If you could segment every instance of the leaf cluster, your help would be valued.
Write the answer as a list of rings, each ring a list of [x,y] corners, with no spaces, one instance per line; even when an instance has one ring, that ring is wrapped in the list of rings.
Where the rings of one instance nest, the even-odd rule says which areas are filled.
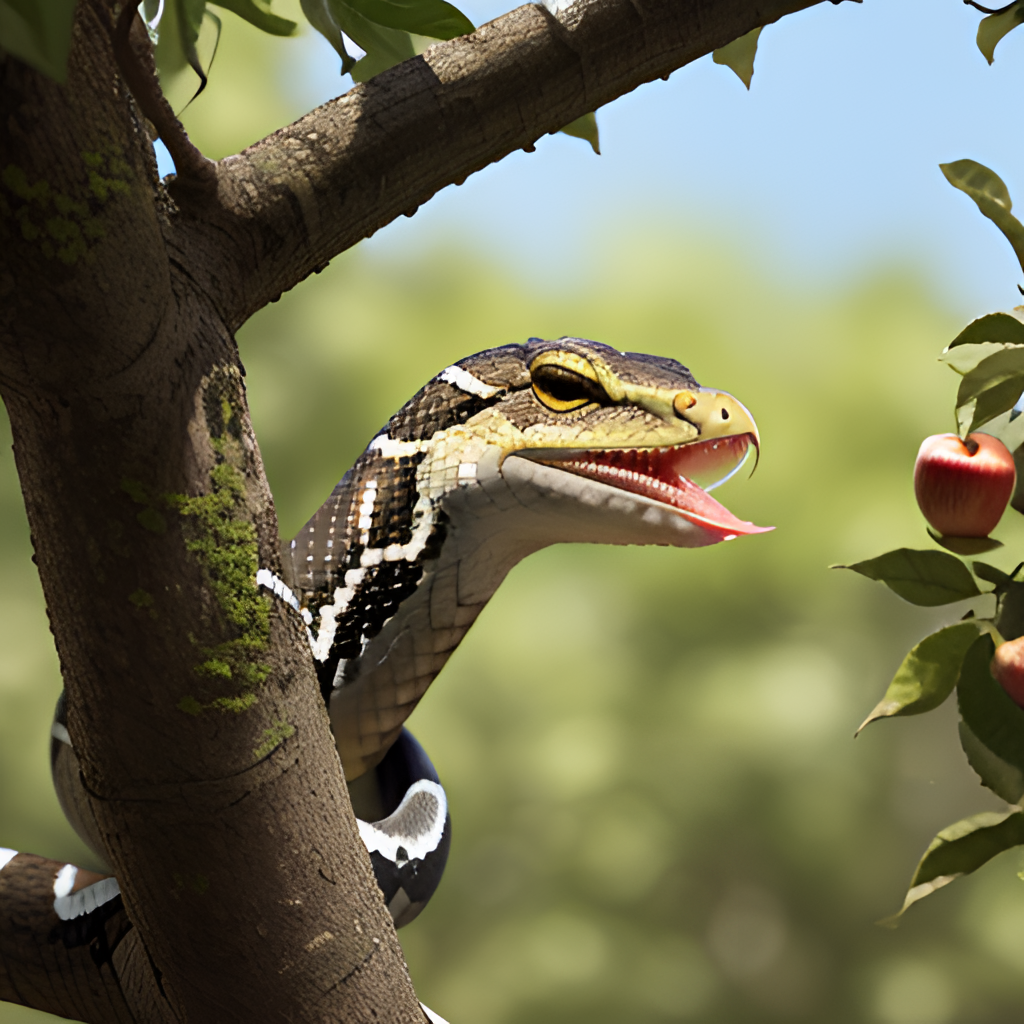
[[[355,82],[363,81],[421,52],[430,42],[452,38],[474,31],[472,21],[445,0],[302,0],[302,10],[310,24],[329,41],[341,58],[341,74],[351,74]],[[173,73],[188,65],[200,76],[200,92],[205,86],[213,57],[204,66],[196,47],[204,21],[210,19],[219,38],[221,22],[214,8],[228,9],[261,30],[276,36],[293,36],[298,30],[297,23],[272,13],[270,0],[144,0],[145,19],[154,43],[160,43],[157,52],[161,74]],[[362,51],[362,56],[349,50]]]
[[[960,717],[959,735],[967,760],[985,786],[1012,806],[1005,812],[975,814],[942,830],[930,844],[915,871],[900,913],[883,923],[892,925],[913,903],[962,876],[972,872],[997,855],[1024,842],[1024,710],[1016,705],[992,676],[989,667],[996,646],[991,634],[985,632],[975,638],[962,656],[956,681]],[[948,685],[955,657],[944,665],[941,689]],[[958,629],[953,625],[935,636]],[[931,699],[945,699],[936,692]]]
[[[302,10],[311,25],[324,35],[342,58],[342,74],[350,73],[360,82],[422,51],[432,41],[449,39],[474,31],[473,23],[447,0],[302,0]],[[161,41],[162,71],[177,70],[186,63],[192,67],[205,85],[209,64],[204,68],[195,47],[205,19],[210,19],[220,33],[220,19],[214,7],[229,10],[262,31],[279,36],[295,35],[299,25],[272,12],[270,0],[143,0],[142,11],[153,42]],[[59,81],[64,81],[75,6],[74,0],[0,0],[0,37],[6,50]],[[346,39],[365,53],[359,60],[346,47]]]
[[[997,644],[1003,643],[1003,631],[1017,635],[1017,610],[1024,598],[1021,565],[1011,575],[983,562],[966,563],[944,551],[901,549],[845,567],[884,584],[908,602],[929,608],[991,593],[996,597],[996,614],[991,618],[977,618],[971,611],[962,621],[944,627],[919,642],[903,659],[885,693],[857,731],[880,719],[921,714],[939,708],[956,689],[960,716],[959,735],[967,760],[984,785],[1012,806],[1005,814],[981,814],[962,820],[939,833],[917,867],[900,913],[882,923],[892,925],[909,906],[964,874],[968,874],[1004,850],[1024,843],[1024,714],[993,677],[989,667]]]
[[[461,12],[445,0],[302,0],[302,10],[308,20],[334,47],[342,60],[342,74],[351,73],[355,82],[365,81],[400,62],[416,55],[434,40],[447,40],[474,31],[473,23]],[[346,38],[366,53],[359,60],[347,50]]]
[[[963,437],[980,428],[987,427],[986,432],[998,436],[1012,452],[1024,441],[1024,423],[1011,413],[1024,392],[1024,323],[1017,316],[1024,311],[1019,307],[1012,313],[993,313],[974,320],[950,345],[940,359],[961,376],[956,401],[956,415],[958,430]]]
[[[975,618],[972,610],[960,622],[946,626],[919,642],[905,657],[882,698],[856,732],[882,718],[916,715],[940,707],[956,689],[960,715],[959,738],[969,763],[985,786],[1011,806],[1007,813],[974,815],[938,833],[917,867],[900,913],[882,923],[893,925],[911,904],[977,868],[1002,851],[1024,843],[1024,714],[993,677],[990,668],[996,645],[1024,635],[1024,562],[1011,574],[978,560],[969,567],[959,558],[945,551],[901,549],[844,567],[884,584],[909,603],[931,608],[992,593],[997,600],[992,618]],[[1024,419],[1018,406],[1024,392],[1024,306],[1007,313],[993,313],[974,320],[950,343],[940,359],[961,377],[954,409],[961,437],[983,428],[1018,456],[1024,451]],[[975,161],[966,159],[939,166],[950,184],[967,194],[1007,238],[1024,269],[1024,226],[1012,213],[1012,201],[1005,183],[994,171]],[[977,43],[990,62],[997,40],[1024,20],[1024,0],[984,19]],[[928,530],[934,540],[956,554],[970,556],[1001,545],[989,538],[947,538]],[[1024,508],[1015,494],[1013,507]]]

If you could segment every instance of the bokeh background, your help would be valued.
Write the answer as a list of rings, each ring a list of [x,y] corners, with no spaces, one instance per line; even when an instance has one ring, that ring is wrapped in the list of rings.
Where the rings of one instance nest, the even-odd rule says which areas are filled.
[[[1024,990],[1024,861],[1014,850],[914,908],[895,932],[873,923],[897,909],[916,861],[936,831],[964,815],[1000,806],[967,768],[956,738],[955,708],[854,732],[911,644],[968,608],[914,609],[877,584],[826,566],[928,542],[912,497],[911,466],[922,436],[951,428],[955,377],[934,358],[971,317],[1014,304],[1020,272],[995,230],[940,177],[936,163],[969,155],[993,166],[1024,196],[1016,103],[1024,84],[1024,31],[1003,41],[992,69],[973,47],[977,15],[952,0],[871,0],[811,10],[764,31],[751,93],[708,58],[599,112],[604,156],[577,140],[555,136],[440,194],[409,221],[404,217],[256,316],[239,334],[254,420],[286,537],[298,529],[389,414],[440,368],[473,351],[530,337],[574,334],[681,359],[703,382],[731,390],[754,410],[765,442],[756,475],[728,483],[718,494],[739,516],[779,527],[774,533],[698,551],[568,546],[538,553],[511,573],[410,723],[433,757],[449,792],[455,827],[449,872],[431,907],[400,935],[420,998],[454,1024],[837,1021],[888,1024],[997,1024],[1020,1019]],[[0,482],[0,844],[86,864],[89,858],[61,818],[46,770],[50,712],[60,686],[6,432]],[[233,152],[346,88],[331,50],[315,36],[270,40],[223,12],[224,30],[209,89],[184,115],[193,138],[213,157]],[[996,563],[1011,569],[1024,547],[1024,524],[1004,520]],[[1,1024],[42,1023],[46,1015],[0,1003]],[[481,1],[463,5],[477,23],[501,12]],[[185,79],[169,84],[179,106],[191,90]]]

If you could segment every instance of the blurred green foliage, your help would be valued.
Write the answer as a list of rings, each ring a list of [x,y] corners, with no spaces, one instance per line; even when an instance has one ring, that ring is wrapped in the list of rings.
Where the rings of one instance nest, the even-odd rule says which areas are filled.
[[[872,923],[897,909],[918,858],[937,831],[961,816],[1002,806],[978,785],[958,746],[955,707],[851,734],[880,696],[909,646],[973,604],[938,610],[908,606],[882,585],[824,568],[901,546],[929,546],[912,494],[912,465],[921,437],[945,429],[956,377],[935,358],[961,327],[912,275],[891,269],[827,295],[780,285],[740,255],[663,227],[595,241],[592,272],[579,287],[529,286],[477,241],[451,239],[421,254],[350,252],[255,317],[239,334],[254,420],[285,536],[296,531],[391,412],[450,361],[488,346],[568,333],[683,360],[701,382],[730,390],[753,410],[763,434],[763,457],[752,479],[735,479],[716,493],[736,514],[778,530],[700,551],[563,547],[535,554],[511,574],[410,722],[446,782],[455,822],[449,872],[431,906],[401,937],[420,998],[454,1024],[831,1021],[891,1024],[997,1024],[1017,1017],[1024,995],[1024,890],[1012,851],[911,911],[895,933]],[[31,554],[9,443],[0,464],[0,844],[88,865],[88,856],[60,817],[46,769],[49,719],[61,683]],[[275,86],[261,47],[289,45],[234,31],[229,13],[212,87],[188,110],[188,129],[211,156],[245,145],[295,114]],[[1024,526],[1006,521],[994,562],[1008,570],[1024,538]],[[44,1020],[45,1015],[0,1003],[1,1024]]]

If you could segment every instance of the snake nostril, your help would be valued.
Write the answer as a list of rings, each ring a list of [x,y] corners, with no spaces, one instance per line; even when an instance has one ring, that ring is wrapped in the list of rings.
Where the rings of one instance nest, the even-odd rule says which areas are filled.
[[[721,411],[721,416],[722,420],[729,420],[729,413],[727,409],[723,408]]]

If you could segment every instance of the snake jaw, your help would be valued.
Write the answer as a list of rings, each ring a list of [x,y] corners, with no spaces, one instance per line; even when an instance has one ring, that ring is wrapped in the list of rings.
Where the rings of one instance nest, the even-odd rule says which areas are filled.
[[[681,445],[655,448],[571,449],[516,452],[534,461],[667,505],[680,516],[710,535],[709,543],[734,539],[738,536],[767,532],[775,527],[761,527],[737,517],[707,493],[733,475],[743,464],[752,445],[759,452],[758,438],[754,432],[714,437]]]

